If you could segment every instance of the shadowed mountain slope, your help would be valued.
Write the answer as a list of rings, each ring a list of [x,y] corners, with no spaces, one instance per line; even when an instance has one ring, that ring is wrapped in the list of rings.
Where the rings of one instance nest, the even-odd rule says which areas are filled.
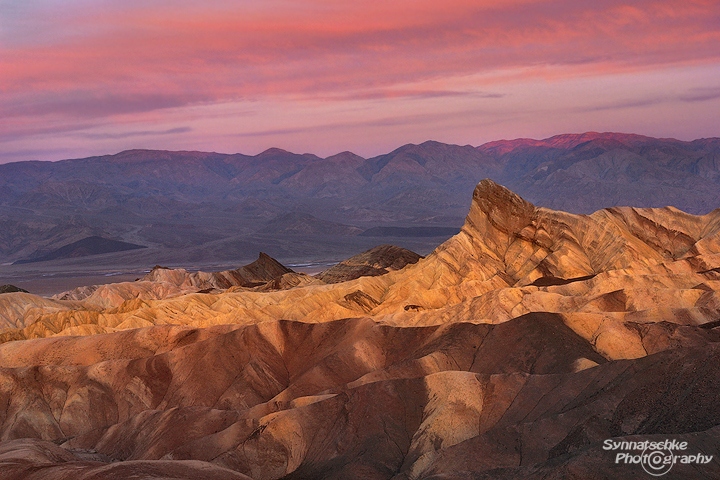
[[[15,264],[31,263],[38,262],[61,259],[73,258],[132,250],[146,248],[146,246],[108,239],[96,236],[91,236],[69,244],[51,252],[38,256],[32,256],[28,258],[16,261]]]
[[[390,235],[395,227],[401,246],[428,253],[439,241],[414,234],[412,244],[407,234],[433,231],[447,239],[461,223],[475,185],[484,177],[505,184],[536,205],[578,213],[589,213],[610,206],[663,207],[669,205],[691,213],[706,213],[720,204],[720,140],[703,139],[690,142],[611,133],[589,133],[577,135],[563,135],[544,140],[514,140],[493,142],[477,147],[450,145],[434,142],[402,146],[392,152],[366,160],[347,151],[324,159],[308,154],[300,155],[274,148],[255,156],[210,153],[133,150],[112,155],[54,162],[25,162],[0,165],[0,263],[25,259],[39,252],[49,252],[92,235],[150,247],[143,255],[123,256],[119,263],[148,261],[154,254],[174,264],[247,260],[260,249],[279,259],[313,257],[313,249],[267,236],[304,234],[317,245],[340,249],[336,261],[373,246],[362,238],[348,238],[361,230]]]

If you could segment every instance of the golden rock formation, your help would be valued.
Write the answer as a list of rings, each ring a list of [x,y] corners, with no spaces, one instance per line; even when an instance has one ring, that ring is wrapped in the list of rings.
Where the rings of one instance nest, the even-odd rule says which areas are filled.
[[[536,207],[488,179],[478,185],[462,231],[415,264],[385,274],[332,284],[286,271],[255,285],[223,286],[218,277],[158,270],[142,281],[102,286],[54,300],[17,292],[0,295],[0,471],[9,478],[77,479],[138,475],[144,478],[363,478],[403,480],[427,478],[592,478],[600,469],[611,477],[642,478],[642,469],[613,464],[600,448],[604,439],[644,439],[673,434],[706,453],[720,448],[720,412],[715,401],[720,385],[720,252],[720,209],[698,217],[672,209],[612,208],[581,216]],[[709,478],[720,475],[717,462],[693,471]]]
[[[1,311],[7,327],[0,337],[3,341],[61,335],[106,332],[163,324],[203,326],[226,324],[246,324],[283,319],[315,323],[365,315],[392,326],[429,325],[451,322],[499,323],[531,312],[561,313],[569,326],[609,358],[634,358],[645,354],[639,337],[626,323],[667,322],[697,326],[720,317],[720,300],[717,293],[720,277],[720,209],[702,217],[686,214],[670,207],[662,209],[611,208],[588,215],[576,215],[536,207],[494,182],[485,179],[477,186],[463,230],[419,262],[378,277],[366,277],[331,285],[319,285],[309,279],[289,277],[253,290],[235,287],[222,292],[218,274],[189,274],[183,271],[156,269],[143,281],[108,285],[97,288],[87,297],[71,302],[53,302],[28,295],[13,294],[19,299]],[[199,288],[211,288],[210,293],[197,294]]]

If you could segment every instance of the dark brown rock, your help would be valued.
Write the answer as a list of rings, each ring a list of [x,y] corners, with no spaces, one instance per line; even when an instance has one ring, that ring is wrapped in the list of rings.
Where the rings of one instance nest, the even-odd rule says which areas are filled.
[[[338,283],[355,279],[364,276],[376,276],[385,274],[392,271],[401,269],[407,265],[416,263],[422,257],[414,252],[403,248],[390,245],[381,245],[347,259],[320,273],[316,277],[327,283]]]

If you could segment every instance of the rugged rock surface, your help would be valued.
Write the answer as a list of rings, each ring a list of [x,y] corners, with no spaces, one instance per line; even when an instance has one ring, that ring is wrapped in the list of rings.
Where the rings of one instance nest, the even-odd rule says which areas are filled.
[[[538,208],[488,179],[477,185],[469,215],[461,232],[424,259],[401,270],[376,277],[362,277],[335,285],[298,287],[288,290],[262,292],[231,291],[223,294],[183,295],[178,283],[189,278],[180,273],[176,283],[148,283],[145,293],[137,293],[143,283],[102,286],[84,301],[31,319],[12,319],[22,327],[0,333],[0,339],[23,339],[88,328],[95,332],[168,323],[206,326],[227,323],[251,323],[279,318],[315,322],[369,315],[380,321],[398,325],[427,325],[458,321],[498,323],[531,312],[561,312],[578,334],[592,341],[605,354],[615,358],[634,358],[646,354],[636,330],[627,330],[625,323],[667,322],[682,325],[697,325],[720,318],[720,302],[717,295],[720,259],[720,209],[703,216],[693,216],[671,208],[659,209],[612,208],[586,216]],[[156,275],[177,274],[156,269]],[[166,285],[166,290],[157,290],[157,285]]]
[[[300,277],[294,282],[287,278],[281,281],[285,275],[299,275],[261,251],[257,260],[249,264],[236,269],[217,272],[189,272],[184,269],[172,269],[156,265],[148,274],[134,282],[129,282],[81,287],[55,295],[53,299],[83,301],[86,305],[103,308],[118,307],[128,300],[151,300],[164,299],[192,293],[203,293],[218,292],[235,287],[234,291],[241,291],[248,288],[259,287],[270,289],[290,288],[305,283],[313,283]]]
[[[586,216],[540,208],[490,180],[479,182],[462,232],[419,261],[389,273],[331,284],[287,271],[260,285],[181,294],[192,274],[155,268],[148,284],[168,284],[168,294],[154,299],[125,295],[122,284],[104,287],[112,305],[86,299],[51,300],[20,292],[0,296],[0,470],[18,478],[98,478],[104,475],[144,475],[148,478],[189,478],[207,471],[207,478],[299,479],[304,478],[432,479],[503,478],[646,478],[640,464],[614,464],[615,453],[603,450],[604,440],[687,440],[689,454],[716,454],[720,440],[720,410],[715,401],[720,385],[720,209],[699,217],[673,209],[609,208]],[[675,465],[668,478],[715,478],[720,472],[716,460],[706,465]],[[260,263],[241,275],[247,282],[283,270],[261,256]]]
[[[190,286],[201,290],[214,288],[219,289],[225,289],[236,286],[251,287],[262,285],[283,275],[294,272],[265,253],[261,252],[257,260],[249,264],[236,269],[210,273],[206,272],[196,272],[190,273],[183,269],[170,269],[157,266],[140,281],[169,283],[181,287]]]
[[[13,285],[8,284],[0,286],[0,294],[9,293],[17,293],[15,292],[29,293],[28,291],[15,286]]]
[[[402,269],[407,265],[416,263],[422,257],[414,252],[403,248],[391,245],[381,245],[343,261],[315,276],[327,284],[353,280],[362,276],[374,276],[383,275],[391,271]]]
[[[368,318],[311,325],[297,322],[268,322],[253,326],[204,329],[157,327],[87,337],[43,339],[0,346],[2,440],[0,467],[19,476],[43,466],[49,479],[71,477],[64,464],[84,459],[102,463],[76,465],[85,476],[109,471],[138,472],[179,468],[177,461],[196,461],[188,466],[221,475],[223,467],[259,479],[294,478],[430,478],[464,471],[490,474],[501,467],[509,479],[518,472],[553,471],[593,451],[596,467],[606,462],[621,475],[632,475],[639,466],[612,467],[612,455],[600,450],[604,438],[699,433],[692,437],[694,449],[716,444],[720,412],[714,405],[714,393],[720,386],[718,334],[694,327],[699,347],[668,350],[640,360],[609,362],[562,322],[560,315],[532,314],[497,325],[458,323],[443,326],[402,328],[378,325]],[[161,478],[193,478],[193,468],[182,475]],[[62,448],[25,439],[52,441]],[[718,469],[712,464],[701,471],[707,474]]]
[[[0,443],[0,464],[4,480],[61,480],[65,479],[82,480],[122,479],[139,478],[146,480],[206,479],[211,480],[251,480],[247,476],[206,462],[192,461],[132,461],[111,463],[106,455],[88,452],[71,452],[50,442],[33,439],[24,439]]]
[[[10,292],[0,296],[0,330],[16,328],[23,328],[28,325],[38,322],[43,316],[52,314],[61,311],[71,311],[76,304],[72,302],[63,302],[47,299],[23,292]]]

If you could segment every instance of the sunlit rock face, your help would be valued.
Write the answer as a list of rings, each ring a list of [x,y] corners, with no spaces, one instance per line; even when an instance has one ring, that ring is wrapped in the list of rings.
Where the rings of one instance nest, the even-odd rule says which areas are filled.
[[[240,269],[213,274],[156,268],[141,281],[115,284],[47,299],[20,292],[0,295],[0,470],[10,478],[112,478],[137,474],[146,478],[369,478],[373,479],[504,478],[645,478],[640,465],[615,465],[613,455],[602,449],[604,439],[686,439],[693,451],[716,452],[720,443],[720,410],[714,401],[720,385],[720,298],[720,210],[696,217],[670,207],[658,209],[612,208],[582,216],[538,207],[492,181],[484,180],[476,186],[463,230],[423,259],[389,248],[379,258],[397,256],[402,264],[375,266],[374,254],[346,261],[345,266],[386,270],[342,282],[345,267],[315,278],[295,273],[268,257]],[[719,463],[698,467],[674,466],[673,474],[720,476]]]
[[[234,270],[212,273],[157,268],[140,281],[86,288],[55,297],[67,300],[53,303],[29,295],[9,294],[0,299],[5,304],[15,297],[0,313],[10,328],[0,335],[6,340],[39,337],[61,333],[76,334],[86,330],[94,333],[166,323],[199,326],[233,323],[245,324],[276,319],[298,320],[312,323],[359,316],[371,316],[377,320],[401,326],[442,324],[450,321],[501,322],[535,310],[560,313],[581,332],[597,337],[595,323],[607,326],[628,321],[639,323],[663,321],[694,326],[717,318],[717,268],[720,264],[720,210],[701,216],[688,215],[671,207],[660,209],[611,208],[583,216],[536,207],[499,185],[484,179],[475,190],[467,219],[460,233],[417,262],[401,249],[388,251],[400,259],[400,271],[369,259],[343,262],[338,266],[377,269],[381,276],[367,276],[328,285],[292,272],[264,254],[251,265]],[[317,277],[342,280],[334,268]],[[45,308],[34,308],[34,301]]]

